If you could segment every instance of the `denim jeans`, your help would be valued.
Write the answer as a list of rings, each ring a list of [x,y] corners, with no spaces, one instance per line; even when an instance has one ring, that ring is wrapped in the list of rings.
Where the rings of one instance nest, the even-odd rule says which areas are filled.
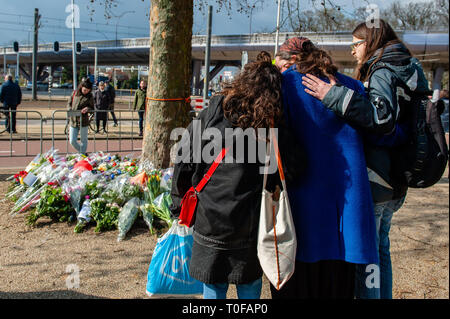
[[[359,299],[392,299],[392,268],[390,252],[390,246],[389,233],[393,214],[400,209],[404,202],[406,197],[381,203],[374,204],[374,208],[376,227],[376,236],[380,265],[356,265],[355,297]]]
[[[69,137],[70,143],[78,152],[82,154],[86,153],[88,142],[88,126],[83,127],[79,128],[70,126],[69,133]],[[78,143],[78,135],[80,132],[80,136],[81,144]]]
[[[262,286],[262,278],[260,278],[248,284],[240,284],[236,285],[237,294],[239,299],[260,299],[261,292]],[[228,290],[229,285],[228,283],[210,284],[205,284],[204,282],[203,289],[203,299],[226,299],[226,295]]]

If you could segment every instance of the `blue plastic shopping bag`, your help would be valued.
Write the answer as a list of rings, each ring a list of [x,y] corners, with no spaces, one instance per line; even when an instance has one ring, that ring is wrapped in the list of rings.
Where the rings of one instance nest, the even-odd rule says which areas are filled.
[[[188,268],[192,253],[192,246],[193,242],[192,229],[180,225],[175,221],[172,226],[164,236],[159,239],[153,253],[147,276],[147,283],[146,292],[149,296],[160,295],[189,295],[202,294],[203,290],[203,284],[190,276]]]

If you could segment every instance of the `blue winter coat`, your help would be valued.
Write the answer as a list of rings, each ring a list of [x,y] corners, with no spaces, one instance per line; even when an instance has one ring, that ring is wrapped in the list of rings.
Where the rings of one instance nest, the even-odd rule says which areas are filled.
[[[9,80],[5,82],[1,85],[0,100],[4,105],[4,107],[9,106],[16,106],[20,104],[21,103],[22,95],[20,87],[15,83]]]
[[[363,147],[362,139],[357,131],[328,109],[317,99],[306,93],[302,84],[302,74],[296,71],[294,66],[283,73],[283,94],[285,114],[299,141],[305,148],[308,165],[306,175],[296,187],[287,185],[298,241],[297,260],[305,262],[314,262],[322,260],[342,260],[353,263],[369,264],[378,262],[374,213]],[[341,74],[336,74],[339,83],[363,94],[364,90],[362,83]]]

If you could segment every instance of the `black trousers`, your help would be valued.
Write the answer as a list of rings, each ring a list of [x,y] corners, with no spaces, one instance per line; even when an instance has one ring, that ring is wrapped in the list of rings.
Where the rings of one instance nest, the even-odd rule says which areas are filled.
[[[110,112],[112,117],[115,124],[117,124],[117,119],[114,112],[114,104],[111,104],[110,107],[111,112],[110,110]]]
[[[13,132],[16,131],[16,116],[17,112],[7,112],[10,111],[15,111],[17,110],[17,106],[4,106],[4,114],[6,118],[5,121],[5,125],[6,131],[10,132],[12,130]],[[10,122],[11,120],[11,124]]]
[[[355,271],[355,265],[344,261],[336,260],[326,260],[313,263],[307,263],[296,261],[294,274],[286,284],[278,291],[272,285],[270,286],[272,299],[354,299]]]
[[[103,130],[106,131],[106,129],[107,119],[96,119],[97,132],[98,131],[100,130],[100,121],[102,121]]]

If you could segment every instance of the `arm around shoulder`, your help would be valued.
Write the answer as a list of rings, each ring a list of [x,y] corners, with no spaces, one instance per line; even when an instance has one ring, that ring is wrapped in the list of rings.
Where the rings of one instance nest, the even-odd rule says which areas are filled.
[[[390,74],[378,74],[382,70],[378,70],[372,76],[369,88],[369,98],[347,87],[335,85],[330,90],[323,99],[322,103],[348,122],[371,133],[380,134],[390,134],[395,127],[396,113],[397,105],[393,87],[393,80]]]

